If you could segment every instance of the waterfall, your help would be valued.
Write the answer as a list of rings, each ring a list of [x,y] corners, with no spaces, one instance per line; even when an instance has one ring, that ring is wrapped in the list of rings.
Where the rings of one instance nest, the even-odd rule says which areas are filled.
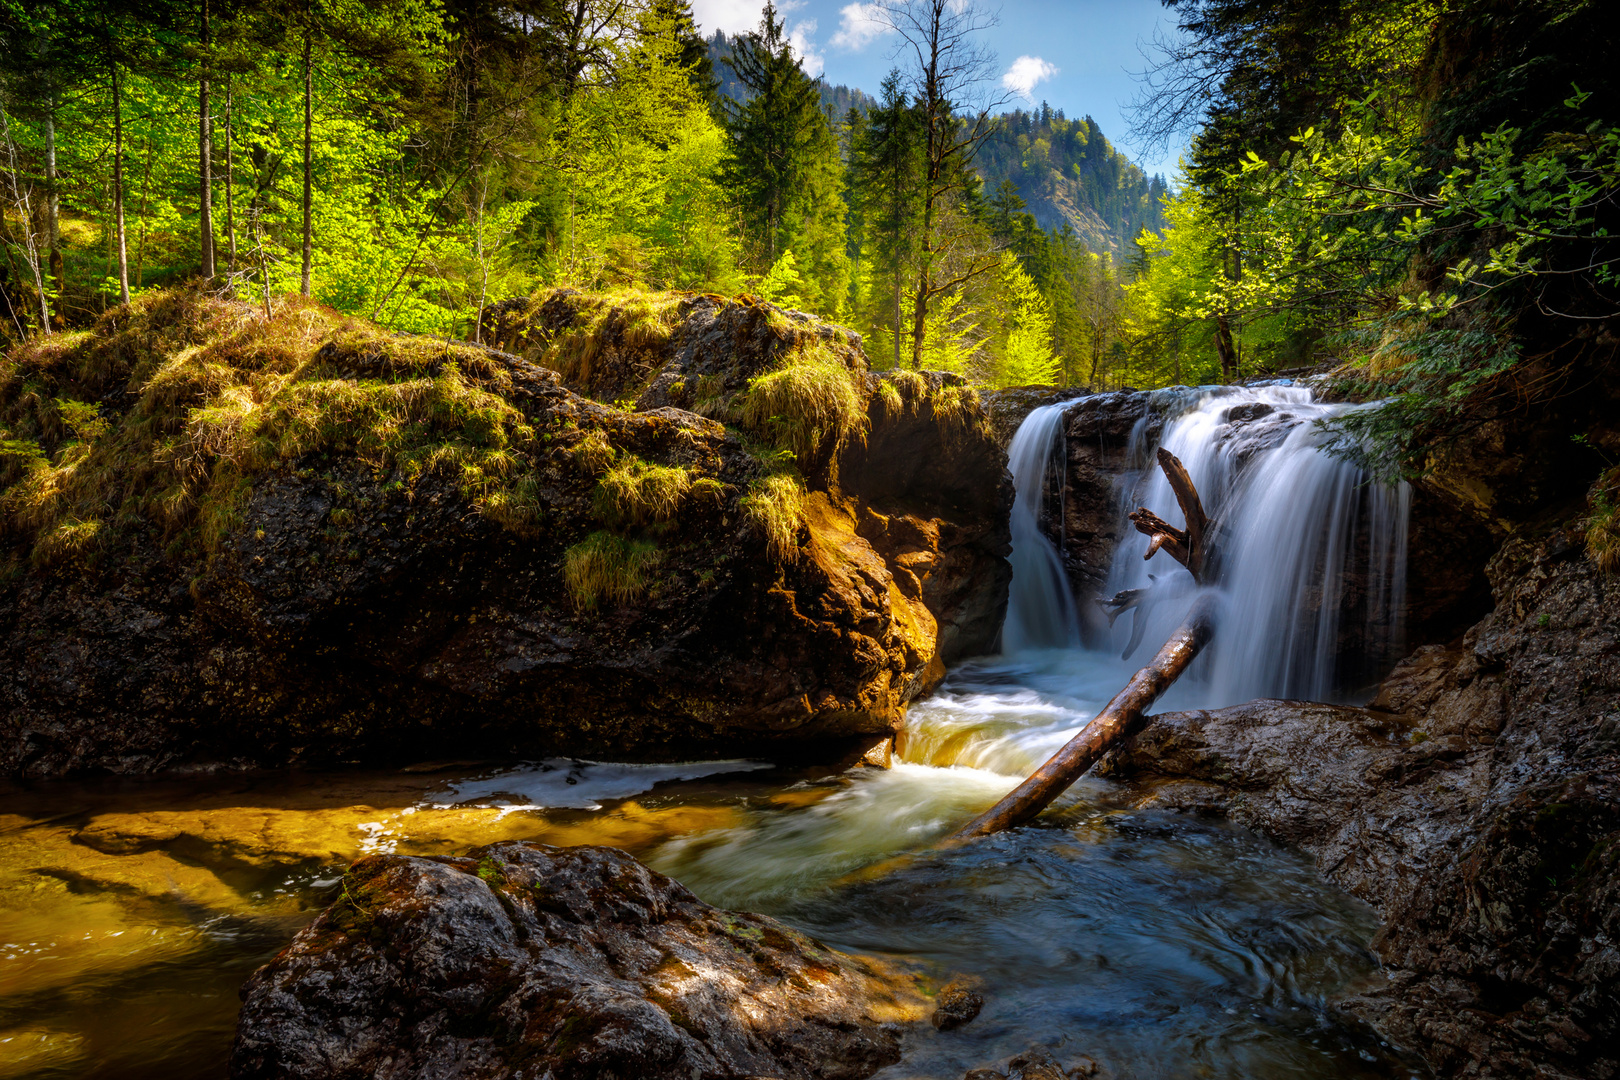
[[[1002,638],[1003,651],[1009,655],[1040,649],[1077,647],[1080,641],[1079,622],[1074,601],[1057,549],[1040,528],[1039,522],[1052,452],[1068,402],[1039,407],[1031,412],[1015,434],[1008,451],[1010,470],[1014,478],[1015,498],[1010,520],[1012,547],[1010,558],[1013,574]]]
[[[1213,522],[1221,612],[1215,639],[1174,693],[1179,707],[1219,707],[1266,696],[1337,700],[1374,681],[1400,650],[1400,611],[1403,604],[1409,488],[1378,484],[1358,465],[1327,453],[1318,421],[1360,406],[1318,402],[1306,386],[1278,384],[1155,393],[1151,408],[1166,419],[1159,442],[1187,467]],[[1012,518],[1014,579],[1003,646],[1008,654],[1033,647],[1075,647],[1078,638],[1075,608],[1055,548],[1037,527],[1044,478],[1063,404],[1034,411],[1019,430],[1008,453],[1018,495]],[[1162,553],[1144,562],[1148,538],[1125,526],[1104,593],[1147,587],[1154,601],[1122,616],[1105,639],[1115,661],[1135,637],[1141,639],[1124,670],[1137,668],[1175,630],[1197,588],[1185,570]],[[1122,482],[1121,512],[1140,505],[1179,525],[1180,507],[1154,460],[1145,422],[1132,441],[1133,458],[1141,468]],[[1103,663],[1104,657],[1081,653],[1088,667]]]

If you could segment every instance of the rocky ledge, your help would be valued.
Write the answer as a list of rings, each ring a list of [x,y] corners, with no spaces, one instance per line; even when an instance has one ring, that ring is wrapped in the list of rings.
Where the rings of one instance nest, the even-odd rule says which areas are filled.
[[[392,333],[289,297],[270,319],[253,307],[186,292],[162,293],[108,313],[93,331],[30,342],[0,360],[0,772],[30,779],[95,769],[134,774],[175,767],[422,759],[444,754],[610,755],[617,760],[746,755],[835,756],[896,731],[909,702],[938,683],[949,660],[991,648],[1006,604],[1010,479],[975,393],[954,375],[868,372],[857,334],[771,305],[691,295],[597,297],[567,291],[492,308],[489,336],[518,352]]]
[[[613,848],[501,843],[455,858],[369,857],[345,876],[340,899],[248,981],[229,1073],[235,1080],[296,1080],[383,1075],[400,1080],[535,1078],[607,1080],[774,1077],[784,1080],[859,1080],[899,1060],[901,1027],[926,1015],[925,1000],[906,975],[825,948],[768,917],[715,910],[672,881]]]
[[[1496,607],[1455,645],[1422,648],[1392,672],[1369,709],[1267,700],[1224,710],[1159,715],[1099,767],[1140,787],[1142,803],[1218,812],[1313,854],[1323,873],[1378,908],[1385,922],[1372,947],[1391,977],[1385,987],[1338,1004],[1398,1044],[1421,1052],[1441,1076],[1609,1078],[1620,1074],[1620,623],[1620,580],[1600,572],[1573,535],[1560,531],[1541,541],[1511,540],[1488,566]]]

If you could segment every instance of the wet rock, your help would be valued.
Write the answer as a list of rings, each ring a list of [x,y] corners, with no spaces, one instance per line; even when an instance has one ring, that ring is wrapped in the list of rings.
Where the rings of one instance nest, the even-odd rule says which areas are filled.
[[[832,952],[771,919],[709,908],[681,886],[615,849],[507,843],[476,850],[463,858],[372,857],[355,864],[344,882],[342,897],[247,983],[230,1069],[234,1080],[385,1075],[401,1078],[606,1078],[770,1077],[858,1080],[900,1059],[899,1025],[921,1019],[924,1008],[909,979],[858,958]]]
[[[952,981],[940,989],[936,998],[936,1007],[931,1017],[932,1026],[942,1031],[951,1030],[969,1023],[979,1015],[984,1003],[983,997],[964,982]]]
[[[1368,710],[1294,702],[1256,702],[1230,709],[1159,715],[1106,763],[1113,776],[1135,778],[1142,803],[1216,810],[1313,854],[1324,873],[1378,907],[1385,921],[1372,947],[1391,974],[1389,983],[1339,1003],[1342,1011],[1371,1023],[1391,1042],[1419,1051],[1442,1076],[1620,1076],[1620,771],[1620,579],[1602,574],[1561,530],[1542,540],[1511,539],[1487,567],[1496,606],[1454,646],[1421,649],[1395,670]]]
[[[1097,1068],[1096,1063],[1088,1057],[1082,1057],[1078,1066],[1067,1071],[1047,1049],[1034,1047],[1009,1059],[1003,1070],[989,1067],[976,1068],[965,1074],[964,1080],[1068,1080],[1072,1077],[1082,1077],[1095,1075]],[[1084,1071],[1088,1065],[1092,1071]]]
[[[1041,407],[1090,395],[1083,387],[1026,386],[999,389],[986,395],[985,406],[989,416],[992,435],[1003,449],[1007,448],[1018,428],[1032,411]]]
[[[1163,418],[1152,410],[1150,393],[1121,391],[1081,398],[1064,413],[1062,459],[1066,464],[1065,480],[1048,494],[1045,517],[1047,533],[1057,544],[1080,611],[1088,641],[1101,640],[1106,625],[1092,601],[1101,594],[1119,540],[1131,526],[1124,516],[1142,470],[1163,426]]]
[[[1033,1048],[1012,1058],[1009,1062],[1008,1080],[1068,1080],[1067,1075],[1054,1056],[1049,1052],[1040,1048]]]
[[[516,354],[455,344],[407,369],[379,341],[335,331],[316,350],[319,372],[360,380],[440,372],[454,359],[478,388],[518,413],[528,434],[508,448],[533,512],[506,528],[449,469],[413,479],[340,448],[255,475],[243,490],[216,552],[193,562],[164,554],[165,530],[141,524],[120,556],[95,566],[31,567],[0,582],[0,773],[34,779],[93,769],[132,774],[182,766],[411,762],[445,757],[580,755],[635,760],[752,755],[834,761],[855,744],[893,735],[909,702],[938,684],[947,662],[992,647],[1006,603],[1010,481],[975,394],[955,375],[868,375],[857,335],[805,315],[713,297],[663,298],[669,325],[656,334],[631,317],[640,301],[611,302],[563,290],[540,303],[497,306],[493,339],[546,359],[556,336],[588,332],[597,350],[573,382]],[[856,372],[865,432],[800,463],[809,488],[793,560],[775,557],[742,502],[766,470],[754,447],[696,408],[717,408],[790,351],[813,346]],[[638,593],[582,606],[566,585],[567,552],[606,528],[593,454],[685,471],[695,486],[675,516],[635,532],[647,560]],[[189,341],[192,326],[160,326],[161,304],[141,329]],[[599,403],[579,391],[642,399],[638,412]],[[652,375],[672,376],[661,391],[637,389]],[[128,364],[114,373],[122,402]]]

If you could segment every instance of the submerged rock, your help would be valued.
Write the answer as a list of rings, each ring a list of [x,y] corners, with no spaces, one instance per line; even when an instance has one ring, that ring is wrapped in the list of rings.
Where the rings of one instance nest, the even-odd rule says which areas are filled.
[[[0,461],[0,772],[34,779],[93,769],[135,774],[183,764],[271,765],[492,755],[575,755],[647,760],[724,756],[830,757],[894,733],[909,702],[938,683],[949,660],[992,647],[1006,599],[1010,480],[974,393],[953,376],[866,373],[858,336],[810,317],[716,297],[590,298],[563,291],[526,322],[505,305],[507,343],[570,371],[570,379],[511,352],[396,334],[296,303],[267,321],[251,307],[170,292],[112,312],[94,332],[22,346],[0,364],[0,425],[39,453]],[[98,401],[104,433],[76,440],[56,415],[55,398]],[[756,379],[777,396],[755,401]]]
[[[345,879],[341,898],[247,982],[230,1069],[233,1080],[378,1076],[426,1080],[537,1077],[637,1080],[760,1077],[859,1080],[900,1059],[899,1025],[921,1019],[925,1006],[910,979],[867,960],[839,954],[766,917],[711,909],[680,885],[613,848],[502,843],[456,858],[371,857],[356,864]]]
[[[1421,649],[1388,677],[1370,709],[1267,700],[1224,710],[1159,715],[1106,761],[1106,772],[1141,783],[1144,803],[1218,811],[1313,854],[1323,873],[1379,908],[1385,922],[1372,947],[1391,975],[1389,984],[1339,1004],[1396,1043],[1419,1051],[1442,1076],[1620,1076],[1620,579],[1601,573],[1572,538],[1561,531],[1542,541],[1512,539],[1488,567],[1496,607],[1455,646]]]

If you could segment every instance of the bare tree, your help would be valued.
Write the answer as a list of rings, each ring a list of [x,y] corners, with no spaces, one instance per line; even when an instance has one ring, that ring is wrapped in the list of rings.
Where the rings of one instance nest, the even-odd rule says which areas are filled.
[[[1206,35],[1190,35],[1179,29],[1173,32],[1157,31],[1149,44],[1138,48],[1148,66],[1132,75],[1142,86],[1125,110],[1131,121],[1130,140],[1138,152],[1163,151],[1174,140],[1191,136],[1203,125],[1213,104],[1219,100],[1224,82],[1235,70],[1243,57],[1222,39]]]
[[[887,0],[883,8],[887,22],[902,38],[899,53],[908,54],[912,65],[905,74],[923,129],[924,158],[921,197],[921,221],[913,296],[912,366],[919,366],[926,346],[928,312],[933,301],[997,266],[997,254],[990,246],[974,247],[962,216],[946,213],[975,179],[968,168],[977,149],[993,131],[992,110],[1006,103],[1011,94],[994,92],[996,56],[978,37],[998,20],[969,0]]]
[[[19,172],[16,146],[12,138],[8,114],[0,107],[0,136],[6,157],[6,174],[9,190],[8,194],[18,217],[28,265],[32,274],[39,308],[40,330],[42,335],[49,336],[51,332],[50,318],[45,283],[41,275],[37,237],[35,231],[35,216],[32,204],[32,184],[24,181]]]

